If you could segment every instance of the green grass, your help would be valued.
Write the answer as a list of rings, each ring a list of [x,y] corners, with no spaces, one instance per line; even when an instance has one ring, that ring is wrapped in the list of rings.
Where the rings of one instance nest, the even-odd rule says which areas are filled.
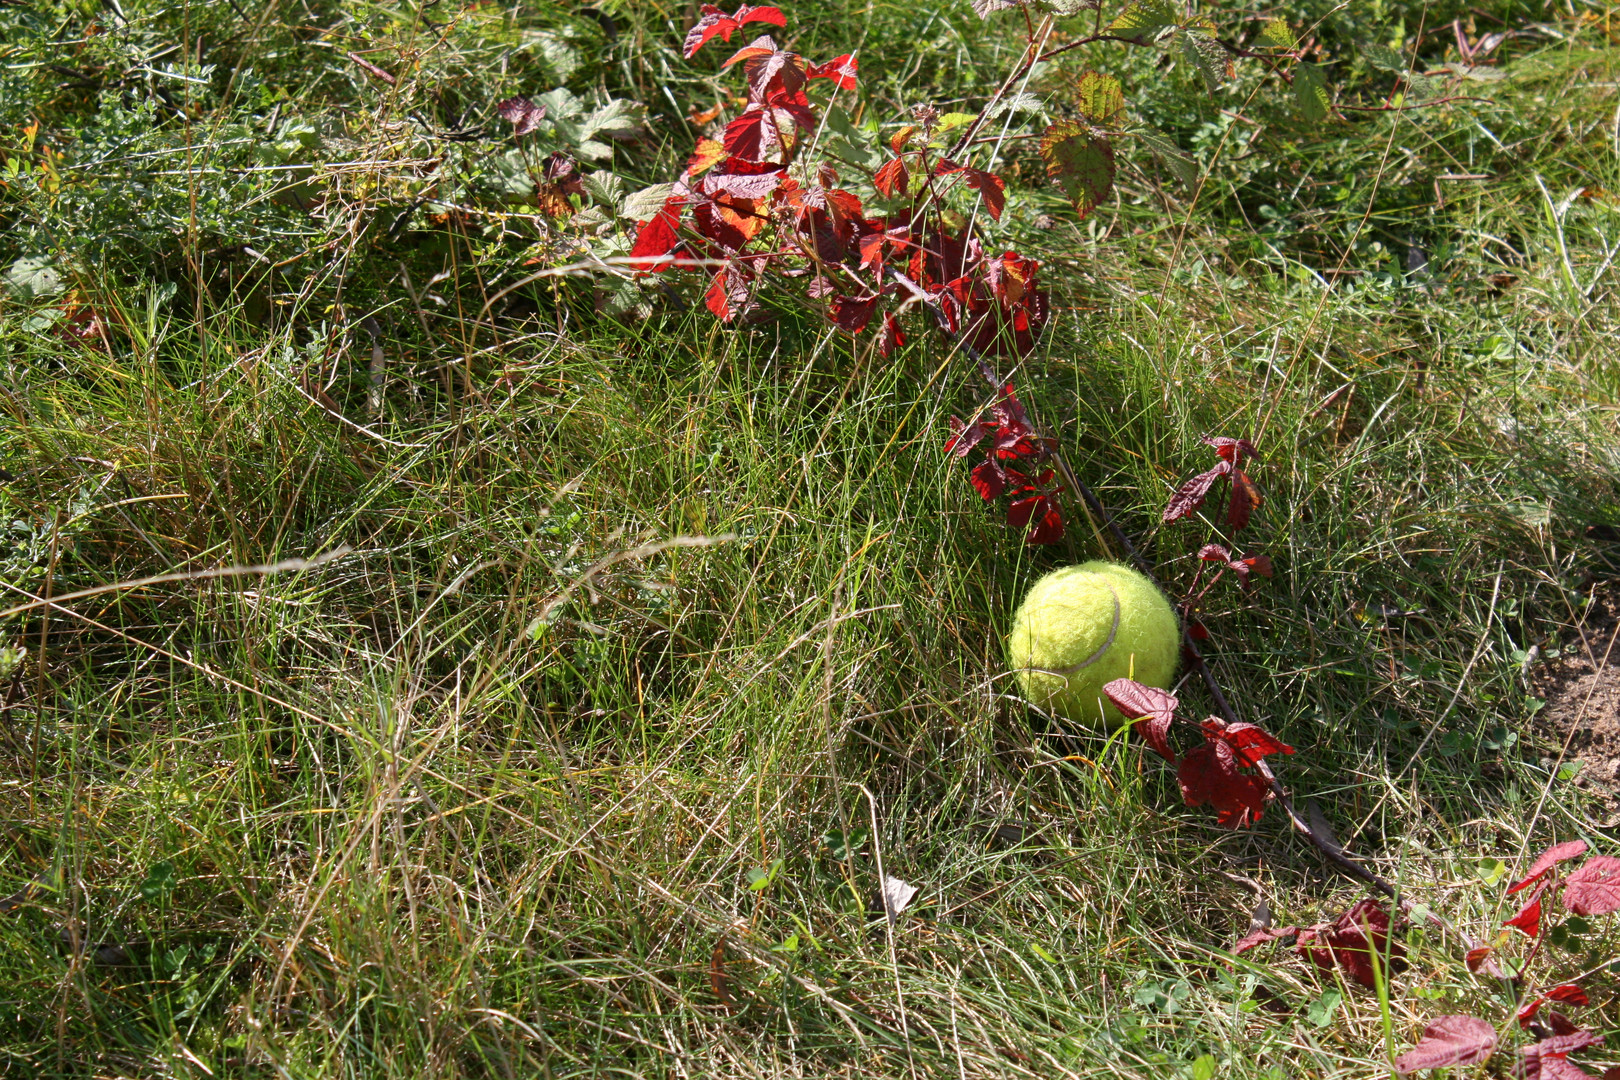
[[[9,602],[103,590],[8,617],[0,701],[0,891],[27,898],[0,914],[0,1061],[15,1076],[1377,1076],[1440,1013],[1508,1017],[1502,984],[1464,970],[1459,940],[1414,928],[1386,1001],[1276,948],[1228,956],[1262,896],[1283,925],[1334,918],[1362,895],[1269,811],[1255,831],[1229,832],[1182,804],[1170,770],[1116,740],[1058,730],[1012,697],[1000,640],[1022,589],[1044,570],[1100,552],[1082,517],[1054,549],[1028,549],[940,452],[947,417],[975,409],[985,383],[922,332],[889,361],[788,304],[747,327],[717,328],[692,292],[567,279],[483,308],[535,259],[566,262],[582,236],[509,210],[487,162],[505,143],[427,141],[419,132],[492,122],[491,101],[558,81],[538,41],[590,41],[567,85],[646,102],[653,133],[604,161],[630,190],[670,174],[691,140],[678,117],[731,83],[677,56],[681,12],[625,4],[609,49],[595,19],[555,9],[445,11],[359,5],[174,8],[125,3],[127,23],[90,35],[90,9],[0,9],[21,49],[5,77],[6,140],[35,118],[63,158],[58,188],[10,180],[0,203],[5,261],[49,253],[70,293],[2,299],[1,576]],[[1017,378],[1024,397],[1176,591],[1219,522],[1156,524],[1166,495],[1210,460],[1200,434],[1249,434],[1268,501],[1236,544],[1276,559],[1274,581],[1210,595],[1213,665],[1241,712],[1299,748],[1278,766],[1299,804],[1313,798],[1355,853],[1468,935],[1489,940],[1507,915],[1492,867],[1573,835],[1614,852],[1595,808],[1548,770],[1559,751],[1532,733],[1522,650],[1579,647],[1568,628],[1615,572],[1587,525],[1620,525],[1620,357],[1612,279],[1620,182],[1608,18],[1500,6],[1501,17],[1550,29],[1506,45],[1506,80],[1466,85],[1484,103],[1359,117],[1312,132],[1247,68],[1227,97],[1238,123],[1179,73],[1109,53],[1142,112],[1201,156],[1210,177],[1195,200],[1137,151],[1106,209],[1079,223],[1017,151],[1004,242],[1042,260],[1056,314]],[[982,24],[962,10],[840,7],[798,17],[811,56],[862,48],[880,117],[925,100],[980,102],[1018,53],[1015,21]],[[201,41],[217,66],[191,126],[166,119],[131,58]],[[1380,92],[1351,47],[1440,16],[1395,8],[1324,23],[1344,95]],[[1617,934],[1600,920],[1576,952],[1550,949],[1549,980],[1606,964]],[[134,579],[339,554],[307,570],[125,586]],[[920,889],[894,927],[874,909],[879,868]],[[1620,1027],[1614,972],[1590,975],[1588,1027]],[[422,49],[417,74],[382,89],[343,57],[353,49],[403,75],[400,49]],[[63,337],[60,318],[74,302],[109,325],[106,343]],[[421,203],[428,154],[443,154],[441,203]],[[121,87],[101,100],[48,62]],[[259,158],[292,118],[314,134]],[[1402,274],[1411,243],[1430,259],[1426,276]]]

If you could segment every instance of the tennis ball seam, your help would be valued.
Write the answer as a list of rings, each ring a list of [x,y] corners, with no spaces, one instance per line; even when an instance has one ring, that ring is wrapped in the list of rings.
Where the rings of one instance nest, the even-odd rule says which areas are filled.
[[[1106,639],[1090,657],[1067,667],[1055,669],[1028,667],[1019,670],[1033,671],[1067,678],[1100,661],[1114,644],[1121,621],[1122,612],[1120,598],[1112,586],[1104,584],[1113,599],[1113,618],[1110,630]]]

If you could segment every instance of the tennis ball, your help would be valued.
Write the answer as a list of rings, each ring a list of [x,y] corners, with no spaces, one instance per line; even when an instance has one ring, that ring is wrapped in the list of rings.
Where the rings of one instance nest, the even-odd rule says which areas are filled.
[[[1177,618],[1165,596],[1150,579],[1128,566],[1105,561],[1094,561],[1055,570],[1035,582],[1015,615],[1007,644],[1009,659],[1028,702],[1073,721],[1114,728],[1127,721],[1102,693],[1102,686],[1116,679],[1130,677],[1144,684],[1168,690],[1179,659],[1180,630]]]

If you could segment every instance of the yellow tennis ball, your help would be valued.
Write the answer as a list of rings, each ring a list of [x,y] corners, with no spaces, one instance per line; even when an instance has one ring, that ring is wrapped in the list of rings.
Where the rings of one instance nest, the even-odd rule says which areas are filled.
[[[1015,615],[1007,644],[1010,663],[1017,675],[1026,700],[1056,715],[1095,726],[1116,727],[1127,721],[1102,693],[1104,684],[1127,676],[1147,685],[1168,690],[1179,660],[1180,633],[1178,620],[1167,599],[1150,579],[1129,566],[1099,560],[1055,570],[1034,583]]]

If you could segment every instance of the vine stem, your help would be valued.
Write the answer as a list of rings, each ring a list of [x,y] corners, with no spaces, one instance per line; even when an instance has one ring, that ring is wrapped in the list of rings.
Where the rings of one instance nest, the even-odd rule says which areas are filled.
[[[1346,855],[1338,843],[1323,836],[1296,808],[1276,774],[1263,759],[1256,766],[1290,823],[1339,871],[1371,887],[1397,903],[1409,916],[1415,904],[1387,879]],[[1071,467],[1060,452],[1051,451],[1051,459],[1066,486],[1079,501],[1095,529],[1100,520],[1108,536],[1096,535],[1109,555],[1107,537],[1150,580],[1159,585],[1158,575],[1104,504]],[[1222,718],[1230,725],[1242,722],[1186,626],[1182,628],[1183,655],[1199,675]],[[975,347],[950,331],[938,306],[929,304],[935,315],[936,329],[957,349],[979,364],[987,374],[994,375],[998,391],[1005,383]],[[1427,922],[1455,935],[1456,929],[1431,911],[1427,913]]]

